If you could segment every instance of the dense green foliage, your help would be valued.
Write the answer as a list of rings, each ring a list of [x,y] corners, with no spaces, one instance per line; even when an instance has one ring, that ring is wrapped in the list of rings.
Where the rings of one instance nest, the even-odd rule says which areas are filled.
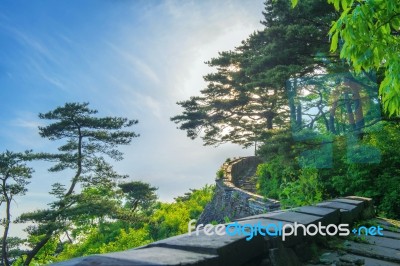
[[[205,206],[211,199],[213,194],[214,188],[213,186],[206,186],[200,190],[195,189],[181,197],[176,198],[174,203],[160,203],[150,220],[148,228],[153,239],[156,240],[163,239],[178,234],[187,233],[188,222],[192,219],[198,219]]]
[[[384,77],[380,84],[379,90],[385,110],[391,115],[400,115],[400,60],[399,56],[400,52],[400,6],[397,0],[365,1],[358,0],[356,1],[341,1],[341,6],[343,10],[340,17],[332,26],[330,33],[332,37],[331,51],[335,51],[338,47],[339,37],[343,40],[343,44],[340,48],[340,56],[351,62],[356,72],[384,69]],[[339,0],[331,1],[335,6],[336,10],[340,10]]]
[[[172,203],[164,203],[158,202],[151,207],[151,212],[138,214],[139,219],[125,220],[116,219],[110,220],[97,220],[78,227],[85,230],[73,230],[74,240],[52,238],[54,239],[49,241],[33,261],[33,265],[39,265],[52,262],[61,261],[81,256],[117,251],[121,251],[151,243],[151,242],[187,232],[188,221],[192,219],[197,219],[208,202],[210,201],[213,194],[213,187],[208,186],[198,190],[193,190],[182,197],[178,198]],[[127,211],[131,211],[131,207],[125,204],[121,201],[120,209]],[[146,186],[146,183],[141,183],[141,186]]]
[[[259,192],[267,197],[279,199],[288,207],[303,205],[317,202],[324,198],[332,198],[340,196],[358,195],[373,198],[379,214],[391,218],[400,218],[400,173],[399,169],[400,155],[399,139],[400,125],[396,123],[382,121],[364,131],[363,138],[354,144],[347,136],[337,136],[332,139],[332,146],[331,153],[332,157],[331,168],[301,167],[302,154],[309,148],[304,142],[295,142],[293,139],[285,143],[291,147],[288,153],[289,147],[282,145],[282,138],[270,139],[259,151],[259,155],[264,157],[267,162],[259,166],[257,171]],[[368,158],[372,161],[362,161]]]
[[[15,249],[18,245],[20,241],[16,238],[9,238],[8,235],[11,222],[11,205],[16,196],[23,196],[27,190],[26,186],[27,186],[32,175],[33,169],[27,166],[25,163],[31,156],[31,152],[19,153],[15,153],[8,151],[0,154],[0,206],[5,204],[5,218],[0,221],[1,224],[4,228],[3,234],[1,238],[1,257],[0,264],[6,266],[11,265],[12,261],[14,261],[19,254]]]
[[[340,17],[333,23],[329,33],[331,37],[331,51],[340,50],[340,57],[346,59],[353,67],[357,73],[364,71],[368,72],[373,70],[382,72],[383,75],[379,90],[385,110],[391,115],[400,116],[400,60],[399,56],[400,50],[400,6],[398,0],[328,0],[329,3],[333,4],[336,10],[341,12]],[[293,6],[297,6],[298,0],[292,0]]]
[[[357,195],[374,198],[380,214],[390,218],[400,218],[400,151],[399,147],[400,135],[400,125],[392,123],[383,122],[375,126],[379,129],[366,134],[360,144],[369,147],[374,147],[380,151],[380,163],[363,164],[353,163],[344,164],[350,155],[346,152],[341,159],[342,163],[339,167],[344,170],[332,176],[332,185],[335,192],[339,195]]]

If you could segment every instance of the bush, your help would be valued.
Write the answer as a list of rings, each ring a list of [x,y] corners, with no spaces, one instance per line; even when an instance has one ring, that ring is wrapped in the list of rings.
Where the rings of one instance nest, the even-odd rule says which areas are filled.
[[[222,168],[220,169],[216,172],[216,175],[217,179],[220,179],[224,178],[225,174],[225,172]]]
[[[277,156],[269,162],[261,164],[258,166],[256,174],[257,178],[257,187],[259,194],[260,194],[268,198],[278,199],[281,192],[281,185],[282,183],[290,180],[294,180],[297,172],[297,170],[290,165],[285,164],[285,158],[281,156]]]
[[[279,198],[283,207],[295,207],[307,205],[311,205],[320,202],[322,199],[322,187],[318,179],[318,173],[317,169],[309,168],[305,168],[301,170],[301,173],[298,179],[294,181],[285,182],[281,185],[282,189]]]

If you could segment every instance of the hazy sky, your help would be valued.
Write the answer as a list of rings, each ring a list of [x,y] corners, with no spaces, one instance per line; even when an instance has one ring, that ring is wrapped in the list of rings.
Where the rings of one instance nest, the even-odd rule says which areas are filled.
[[[254,31],[261,28],[263,0],[186,0],[174,1],[104,0],[22,1],[8,0],[0,2],[0,88],[1,110],[0,144],[3,150],[22,151],[28,149],[51,152],[60,144],[39,137],[37,127],[42,123],[36,115],[40,112],[46,112],[67,102],[90,102],[91,107],[99,110],[99,115],[123,116],[140,121],[133,129],[142,136],[133,140],[132,144],[121,149],[125,152],[125,160],[114,164],[118,172],[129,175],[132,180],[142,180],[157,186],[160,199],[168,201],[192,188],[199,188],[206,184],[213,184],[217,168],[229,157],[252,155],[253,149],[243,150],[237,146],[203,147],[201,140],[192,141],[168,119],[182,111],[176,102],[197,94],[205,85],[202,76],[212,71],[204,62],[217,55],[218,51],[228,50],[233,48]],[[22,212],[44,207],[53,199],[48,194],[52,183],[59,182],[67,184],[70,180],[70,175],[63,173],[48,174],[47,169],[51,164],[42,162],[31,164],[36,169],[26,196],[17,198],[14,204],[13,219]],[[13,233],[20,227],[13,225]]]

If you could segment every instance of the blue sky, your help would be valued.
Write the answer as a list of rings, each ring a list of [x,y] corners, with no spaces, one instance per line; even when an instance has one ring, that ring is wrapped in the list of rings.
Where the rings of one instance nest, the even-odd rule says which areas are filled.
[[[198,188],[214,182],[215,172],[227,157],[251,155],[253,149],[245,150],[233,145],[223,145],[219,147],[203,147],[201,140],[192,141],[170,121],[170,117],[180,113],[181,109],[175,103],[197,94],[205,85],[202,76],[212,71],[203,63],[222,51],[232,49],[255,30],[261,28],[263,0],[185,0],[176,1],[104,0],[14,1],[0,1],[0,86],[1,112],[0,144],[3,150],[22,151],[28,149],[36,151],[55,151],[58,144],[39,137],[37,127],[42,123],[36,115],[40,112],[46,112],[67,102],[90,102],[92,108],[98,109],[100,115],[123,116],[140,121],[133,129],[142,136],[133,140],[131,145],[121,149],[125,154],[125,160],[114,164],[119,173],[128,174],[132,180],[146,181],[159,188],[158,193],[161,200],[168,201],[192,188]],[[35,172],[27,195],[16,199],[13,218],[22,212],[44,207],[52,200],[48,193],[52,184],[56,182],[68,183],[70,177],[67,173],[49,174],[46,170],[51,164],[39,162],[33,164]],[[13,233],[21,229],[13,225]]]

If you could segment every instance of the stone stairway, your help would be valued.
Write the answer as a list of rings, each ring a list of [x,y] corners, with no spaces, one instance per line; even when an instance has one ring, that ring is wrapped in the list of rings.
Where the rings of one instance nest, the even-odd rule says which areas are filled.
[[[257,183],[257,179],[255,175],[256,174],[257,166],[252,166],[254,167],[250,167],[240,178],[238,178],[236,185],[237,187],[249,192],[256,194],[257,194],[256,183]]]
[[[212,200],[207,205],[197,222],[205,224],[214,221],[219,222],[223,222],[227,219],[231,220],[253,215],[259,214],[279,209],[280,205],[279,201],[272,199],[267,199],[257,194],[256,185],[257,181],[255,175],[258,165],[263,162],[258,157],[253,156],[237,158],[223,164],[221,168],[224,172],[223,178],[217,179],[216,182],[216,189]]]

